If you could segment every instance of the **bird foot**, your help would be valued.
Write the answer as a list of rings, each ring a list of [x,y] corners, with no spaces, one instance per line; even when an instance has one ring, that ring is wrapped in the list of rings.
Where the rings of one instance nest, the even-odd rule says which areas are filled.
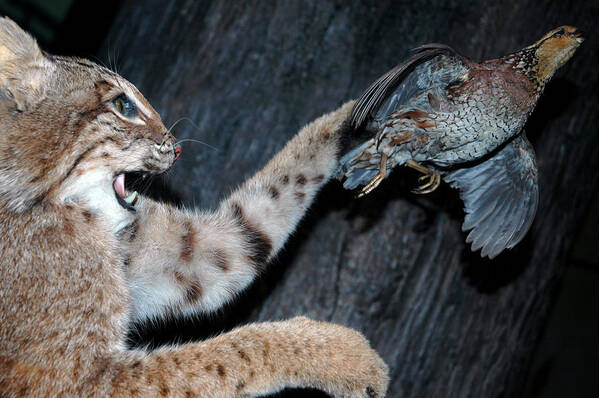
[[[366,195],[376,188],[383,180],[385,177],[385,175],[381,175],[380,171],[367,185],[363,187],[358,195],[358,198],[362,197]]]
[[[436,190],[440,184],[441,180],[441,177],[439,172],[429,169],[413,161],[408,161],[406,165],[424,174],[418,180],[421,185],[411,191],[416,194],[427,194],[432,192]]]
[[[387,160],[388,156],[383,153],[381,156],[381,161],[379,171],[371,181],[365,186],[362,189],[358,195],[358,198],[362,197],[366,195],[376,188],[387,176],[386,165]]]
[[[419,177],[418,181],[422,183],[422,184],[411,192],[418,194],[427,194],[432,192],[436,190],[440,184],[441,180],[440,174],[435,171],[431,171],[431,173],[423,176]]]

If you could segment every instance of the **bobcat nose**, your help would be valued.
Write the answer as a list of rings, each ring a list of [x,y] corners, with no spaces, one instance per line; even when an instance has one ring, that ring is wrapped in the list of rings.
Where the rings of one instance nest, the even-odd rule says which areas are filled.
[[[169,132],[166,132],[166,130],[162,136],[162,144],[166,144],[171,145],[175,142],[176,142],[176,138]]]
[[[164,138],[160,146],[160,151],[163,155],[171,151],[173,151],[175,155],[173,162],[177,160],[180,156],[182,152],[181,146],[175,144],[175,138],[172,134],[168,133],[167,133]]]

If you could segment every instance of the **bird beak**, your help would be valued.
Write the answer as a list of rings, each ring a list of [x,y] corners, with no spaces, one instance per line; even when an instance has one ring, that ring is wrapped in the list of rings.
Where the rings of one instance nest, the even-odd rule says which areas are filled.
[[[574,35],[576,41],[580,44],[586,39],[583,36],[583,32],[579,31],[577,31]]]

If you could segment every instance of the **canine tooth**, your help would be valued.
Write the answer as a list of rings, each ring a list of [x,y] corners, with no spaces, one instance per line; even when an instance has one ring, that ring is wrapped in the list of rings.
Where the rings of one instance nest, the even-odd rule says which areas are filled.
[[[130,205],[134,205],[137,199],[138,195],[137,191],[135,191],[125,198],[123,199]]]

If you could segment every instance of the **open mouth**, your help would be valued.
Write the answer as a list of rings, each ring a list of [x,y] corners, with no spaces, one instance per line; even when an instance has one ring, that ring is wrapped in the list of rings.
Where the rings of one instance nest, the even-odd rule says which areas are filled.
[[[138,171],[134,171],[126,173],[121,173],[117,175],[113,182],[113,187],[117,201],[122,207],[130,211],[136,211],[135,207],[138,197],[138,192],[133,190],[127,190],[125,184],[126,175],[132,178],[132,182],[133,186],[140,182],[140,179],[143,180],[152,175],[151,171]],[[182,151],[180,145],[174,145],[173,148],[174,158],[172,161],[171,166],[180,156]],[[149,183],[143,186],[144,191],[150,187]],[[156,170],[160,171],[161,167],[157,165]],[[155,170],[154,174],[157,174]]]
[[[139,194],[135,191],[127,195],[125,187],[125,173],[120,173],[113,182],[113,186],[118,203],[124,208],[131,211],[135,211],[134,206],[136,202]]]

